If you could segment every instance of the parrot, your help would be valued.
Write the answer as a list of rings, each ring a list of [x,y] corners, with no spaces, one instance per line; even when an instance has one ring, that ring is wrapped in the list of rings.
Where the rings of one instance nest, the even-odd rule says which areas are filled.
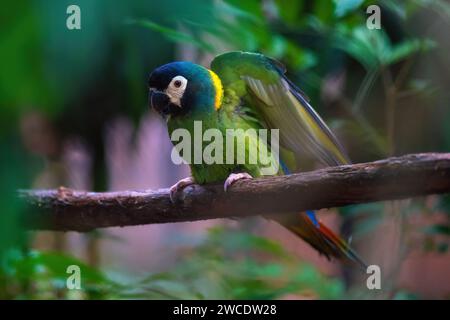
[[[336,137],[309,103],[309,99],[286,75],[286,69],[281,62],[259,53],[236,51],[219,54],[211,62],[210,69],[188,61],[175,61],[156,68],[149,76],[149,106],[164,118],[170,135],[178,129],[184,129],[193,134],[195,122],[201,121],[203,131],[210,129],[218,129],[225,139],[229,129],[279,129],[280,165],[276,175],[289,174],[297,170],[298,163],[306,155],[311,156],[326,165],[331,166],[350,164],[349,158]],[[272,216],[268,218],[274,220],[301,238],[329,260],[334,259],[353,263],[365,269],[366,265],[348,243],[323,224],[312,210],[304,212]],[[262,166],[260,162],[201,163],[189,161],[191,176],[180,180],[170,188],[171,199],[188,186],[194,184],[223,183],[225,192],[237,181],[262,177]],[[245,141],[247,152],[252,144],[271,152],[270,144],[260,144],[251,137]]]

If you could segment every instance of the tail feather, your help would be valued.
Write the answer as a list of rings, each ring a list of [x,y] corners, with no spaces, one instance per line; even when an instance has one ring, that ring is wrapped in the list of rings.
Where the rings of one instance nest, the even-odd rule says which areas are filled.
[[[326,256],[328,259],[335,258],[345,261],[350,261],[356,263],[365,270],[367,267],[366,263],[360,258],[347,242],[338,236],[322,223],[315,218],[314,212],[308,211],[295,216],[295,222],[293,218],[281,220],[277,219],[278,222],[303,239],[320,253]]]

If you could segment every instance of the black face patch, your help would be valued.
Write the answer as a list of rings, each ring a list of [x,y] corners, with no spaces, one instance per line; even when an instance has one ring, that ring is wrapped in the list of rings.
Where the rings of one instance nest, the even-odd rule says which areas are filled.
[[[163,92],[153,89],[149,90],[149,99],[148,97],[150,107],[152,108],[164,117],[169,115],[174,116],[183,113],[183,109],[180,107],[170,102],[170,98]]]
[[[149,101],[150,107],[154,109],[158,112],[162,114],[167,112],[168,105],[170,104],[170,100],[168,96],[164,93],[160,91],[150,90],[149,95]]]
[[[172,117],[177,116],[184,115],[190,112],[195,104],[195,96],[199,86],[194,79],[190,79],[193,75],[191,71],[189,71],[189,65],[185,62],[172,62],[155,69],[150,75],[148,83],[150,90],[152,90],[164,94],[172,81],[177,76],[183,76],[187,81],[187,85],[180,100],[180,107],[170,102],[166,104],[163,103],[165,98],[161,97],[157,97],[158,101],[158,106],[153,106],[153,108],[163,115],[171,115]],[[176,82],[172,85],[176,88]],[[152,103],[149,98],[149,104],[152,105]]]
[[[148,84],[150,88],[154,88],[160,91],[164,91],[168,86],[173,78],[178,75],[181,75],[177,69],[175,68],[170,64],[168,65],[164,65],[158,68],[152,72],[149,78]]]

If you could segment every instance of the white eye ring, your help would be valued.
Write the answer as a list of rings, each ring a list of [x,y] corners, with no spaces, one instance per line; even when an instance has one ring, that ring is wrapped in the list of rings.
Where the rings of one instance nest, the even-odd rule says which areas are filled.
[[[180,107],[181,107],[181,100],[187,86],[188,80],[182,76],[178,75],[173,78],[172,79],[167,88],[165,92],[169,97],[172,103]]]

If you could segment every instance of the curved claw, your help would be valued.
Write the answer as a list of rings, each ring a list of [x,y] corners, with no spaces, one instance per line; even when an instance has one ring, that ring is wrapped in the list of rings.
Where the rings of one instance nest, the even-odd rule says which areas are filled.
[[[193,178],[192,177],[188,177],[180,180],[172,186],[170,188],[170,198],[172,203],[174,203],[175,202],[176,194],[180,192],[185,188],[188,186],[195,184],[195,182]]]
[[[241,173],[233,173],[229,175],[224,184],[224,191],[227,192],[228,188],[234,183],[239,180],[243,180],[252,179],[253,177],[249,174],[245,172]]]

